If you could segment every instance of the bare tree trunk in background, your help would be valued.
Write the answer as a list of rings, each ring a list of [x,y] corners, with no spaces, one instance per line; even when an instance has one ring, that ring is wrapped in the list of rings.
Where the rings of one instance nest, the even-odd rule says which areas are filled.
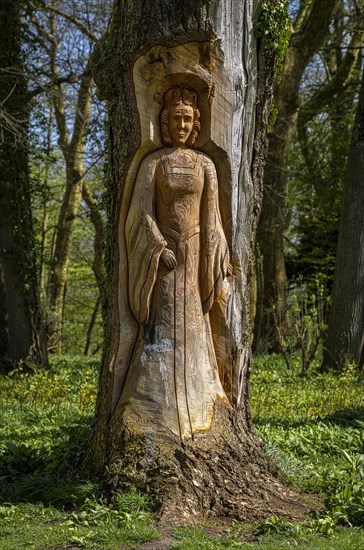
[[[32,222],[29,173],[28,168],[28,139],[29,103],[22,56],[22,33],[21,20],[25,3],[0,0],[0,77],[1,81],[0,104],[0,333],[0,359],[7,358],[16,361],[30,358],[43,365],[47,364],[47,357],[44,334],[40,315],[39,284],[37,273],[34,236]]]
[[[252,427],[249,398],[249,380],[251,361],[249,303],[256,228],[262,197],[262,176],[267,144],[266,131],[272,92],[273,57],[271,52],[260,52],[259,59],[253,29],[253,21],[260,3],[252,1],[238,2],[197,0],[190,2],[146,0],[141,11],[133,0],[119,0],[114,3],[113,17],[108,34],[99,48],[95,76],[97,84],[108,101],[110,118],[108,207],[107,302],[106,334],[94,432],[83,465],[83,475],[102,475],[113,491],[129,489],[148,490],[156,496],[162,518],[184,518],[208,512],[213,507],[220,514],[253,518],[279,508],[283,500],[292,498],[292,493],[282,493],[282,487],[269,476],[259,442]],[[124,224],[138,167],[143,158],[158,147],[159,115],[153,120],[152,109],[160,110],[160,86],[165,88],[177,82],[184,82],[200,94],[201,132],[205,132],[205,141],[201,141],[201,150],[214,160],[219,180],[219,201],[232,267],[232,289],[228,327],[220,342],[227,343],[224,368],[232,374],[233,387],[228,399],[215,399],[212,425],[189,436],[180,436],[169,430],[156,418],[145,416],[137,408],[123,405],[118,398],[122,390],[120,380],[126,357],[119,350],[128,340],[125,324],[137,322],[131,317],[125,275],[128,261],[124,238]],[[214,91],[209,104],[202,99],[209,89]],[[150,106],[146,111],[139,107],[144,100]],[[211,109],[211,127],[206,123]],[[134,347],[131,340],[128,356]]]
[[[98,296],[93,310],[91,316],[87,332],[86,341],[84,352],[84,355],[88,356],[90,352],[91,343],[92,339],[92,336],[96,322],[98,311],[101,303],[101,299],[100,294]]]
[[[364,337],[364,226],[363,222],[364,214],[364,74],[363,74],[359,100],[350,148],[343,194],[343,201],[335,270],[334,283],[327,341],[324,352],[323,369],[340,369],[352,361],[356,361],[361,368],[364,363],[363,349]]]
[[[82,192],[82,196],[89,209],[91,223],[93,224],[95,233],[94,244],[94,257],[92,267],[99,290],[100,295],[103,293],[105,280],[105,272],[103,252],[104,240],[104,221],[98,203],[89,186],[85,179],[83,181]]]
[[[104,221],[97,200],[93,195],[85,179],[83,182],[82,193],[83,198],[89,209],[90,215],[90,219],[94,227],[95,234],[94,241],[94,255],[92,267],[98,287],[99,292],[91,317],[88,329],[84,354],[88,355],[90,350],[92,335],[96,322],[97,316],[104,294],[105,277],[104,256]]]
[[[338,9],[335,19],[339,19],[335,27],[338,37],[338,45],[336,49],[336,55],[329,58],[326,62],[332,77],[313,94],[300,107],[297,121],[298,137],[303,155],[305,159],[307,166],[312,168],[312,177],[314,186],[322,184],[320,178],[320,172],[315,155],[309,151],[307,129],[308,124],[313,118],[327,109],[331,120],[331,154],[333,159],[341,155],[341,142],[350,140],[350,136],[347,136],[348,129],[342,116],[342,99],[348,87],[352,86],[361,50],[362,40],[362,26],[364,22],[364,12],[359,12],[355,20],[353,20],[354,31],[345,53],[342,49],[342,43],[347,32],[347,27],[339,20],[345,16]],[[332,162],[331,171],[332,184],[337,188],[343,177],[341,163]]]
[[[283,233],[285,224],[285,211],[287,196],[287,168],[289,147],[295,130],[299,105],[299,89],[303,74],[310,61],[322,44],[328,32],[331,19],[338,0],[313,0],[311,1],[301,1],[284,64],[282,80],[275,93],[275,106],[278,110],[278,116],[269,139],[269,147],[267,163],[264,174],[264,190],[262,211],[259,222],[257,236],[257,253],[259,260],[257,267],[260,271],[257,275],[257,298],[253,345],[256,352],[280,351],[274,316],[282,326],[280,330],[284,330],[284,315],[286,308],[286,289],[287,283],[285,266]]]
[[[51,268],[49,290],[49,303],[51,314],[51,318],[48,329],[49,347],[52,351],[60,353],[62,341],[62,329],[67,277],[71,251],[73,226],[81,204],[84,173],[84,155],[85,151],[87,127],[89,120],[91,108],[91,93],[93,85],[93,80],[89,64],[81,78],[72,137],[70,137],[65,112],[62,84],[56,84],[53,95],[53,101],[59,136],[59,141],[66,165],[66,185],[56,229],[54,252],[51,262]],[[56,63],[56,44],[52,43],[52,71],[54,80],[58,79],[58,69]]]
[[[106,27],[106,23],[109,12],[108,3],[102,0],[86,4],[83,9],[80,2],[74,1],[60,4],[57,0],[37,3],[27,0],[30,7],[31,30],[37,35],[46,61],[43,74],[48,80],[42,80],[31,92],[33,96],[46,93],[51,102],[50,109],[49,132],[52,132],[52,118],[56,124],[59,144],[64,160],[66,175],[63,196],[56,226],[52,232],[49,269],[45,276],[44,264],[40,266],[43,284],[42,291],[46,303],[48,316],[47,324],[48,348],[54,352],[61,352],[63,321],[68,273],[72,246],[72,237],[75,221],[79,212],[82,197],[87,201],[88,196],[93,203],[91,209],[91,221],[98,233],[95,239],[95,256],[93,267],[97,284],[101,287],[102,267],[102,255],[100,243],[100,217],[96,202],[89,189],[85,198],[85,169],[85,158],[86,141],[91,113],[93,79],[90,68],[93,48]],[[47,211],[43,213],[43,226],[42,251],[46,242]],[[48,139],[48,150],[52,144]]]

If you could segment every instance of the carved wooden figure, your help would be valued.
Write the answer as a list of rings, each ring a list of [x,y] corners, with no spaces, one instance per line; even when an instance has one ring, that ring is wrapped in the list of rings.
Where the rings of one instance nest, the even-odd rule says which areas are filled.
[[[121,395],[121,404],[131,404],[180,436],[192,435],[194,431],[210,427],[214,403],[217,397],[226,398],[219,375],[209,316],[212,305],[220,295],[228,292],[227,276],[229,257],[228,245],[223,229],[219,209],[217,173],[213,162],[206,154],[192,149],[200,127],[200,115],[197,104],[197,93],[175,85],[165,93],[161,117],[161,133],[165,147],[146,156],[142,161],[138,171],[125,226],[125,236],[127,248],[129,299],[132,312],[138,323],[138,335]]]

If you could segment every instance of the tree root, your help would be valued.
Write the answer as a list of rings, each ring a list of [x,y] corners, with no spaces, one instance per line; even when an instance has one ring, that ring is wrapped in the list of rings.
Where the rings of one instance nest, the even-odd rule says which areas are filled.
[[[112,437],[112,441],[119,441],[113,449],[107,470],[107,479],[112,493],[129,490],[147,491],[153,495],[158,506],[160,522],[170,524],[194,523],[198,519],[212,514],[248,521],[262,520],[273,513],[287,516],[291,519],[301,519],[309,507],[304,501],[304,495],[289,489],[270,474],[260,441],[254,431],[245,425],[242,417],[223,402],[218,401],[215,406],[213,423],[209,430],[195,433],[194,438],[181,441],[178,437],[157,425],[149,418],[142,418],[129,407],[123,412],[122,427],[118,438]]]

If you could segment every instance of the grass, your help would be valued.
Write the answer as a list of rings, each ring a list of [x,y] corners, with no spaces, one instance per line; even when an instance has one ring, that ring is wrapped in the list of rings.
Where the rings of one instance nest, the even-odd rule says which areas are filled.
[[[110,507],[94,501],[86,501],[78,510],[72,513],[63,511],[52,507],[46,507],[41,504],[30,504],[4,505],[0,506],[0,529],[1,533],[0,544],[1,550],[12,550],[23,548],[27,550],[36,550],[42,548],[65,546],[71,544],[84,548],[95,549],[114,549],[156,539],[159,535],[153,524],[151,517],[148,513],[141,511],[137,512],[129,508],[129,512],[124,512],[114,507]]]
[[[151,500],[139,494],[125,494],[109,506],[102,500],[101,485],[77,479],[77,467],[88,437],[95,402],[99,363],[98,359],[86,359],[82,357],[53,358],[51,371],[40,371],[29,377],[21,367],[7,377],[1,377],[0,384],[1,411],[0,424],[0,550],[55,548],[68,545],[99,550],[126,547],[158,538],[159,534],[154,526]]]
[[[303,378],[299,373],[299,369],[287,371],[280,357],[276,356],[259,360],[252,382],[253,390],[252,405],[257,431],[265,443],[266,454],[273,468],[285,482],[303,491],[323,494],[325,507],[320,514],[331,518],[335,524],[364,526],[364,376],[352,366],[338,374],[324,374],[313,371]]]
[[[172,550],[209,550],[213,548],[218,550],[223,549],[243,549],[276,550],[279,548],[291,548],[300,546],[306,548],[314,550],[362,550],[364,542],[364,533],[353,529],[343,528],[338,528],[331,537],[314,534],[308,534],[286,533],[288,532],[263,535],[251,542],[242,542],[234,535],[217,537],[196,528],[181,527],[175,531],[175,536],[177,540],[171,547]]]
[[[29,377],[21,367],[9,376],[0,376],[0,550],[64,548],[68,545],[85,549],[110,550],[137,546],[146,541],[158,540],[159,534],[153,522],[153,503],[149,497],[133,493],[122,495],[109,505],[104,502],[101,484],[77,479],[77,467],[88,436],[96,395],[99,361],[82,357],[55,357],[49,371],[40,371]],[[352,367],[338,375],[310,372],[304,378],[300,373],[300,365],[293,360],[289,371],[280,356],[257,358],[252,379],[252,410],[257,432],[264,441],[267,457],[273,471],[288,484],[306,492],[321,494],[324,508],[302,524],[296,526],[283,518],[272,517],[263,524],[251,526],[234,522],[230,525],[214,525],[213,517],[199,528],[180,527],[174,531],[172,549],[249,548],[273,549],[300,546],[317,549],[364,549],[364,408],[363,376]]]

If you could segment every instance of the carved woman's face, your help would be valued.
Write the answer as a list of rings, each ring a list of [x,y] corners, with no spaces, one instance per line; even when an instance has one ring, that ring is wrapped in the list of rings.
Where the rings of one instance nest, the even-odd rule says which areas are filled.
[[[192,106],[186,105],[181,103],[176,105],[171,105],[169,112],[169,128],[171,137],[173,142],[175,146],[180,146],[185,144],[189,137],[193,128],[194,118],[194,111]]]

